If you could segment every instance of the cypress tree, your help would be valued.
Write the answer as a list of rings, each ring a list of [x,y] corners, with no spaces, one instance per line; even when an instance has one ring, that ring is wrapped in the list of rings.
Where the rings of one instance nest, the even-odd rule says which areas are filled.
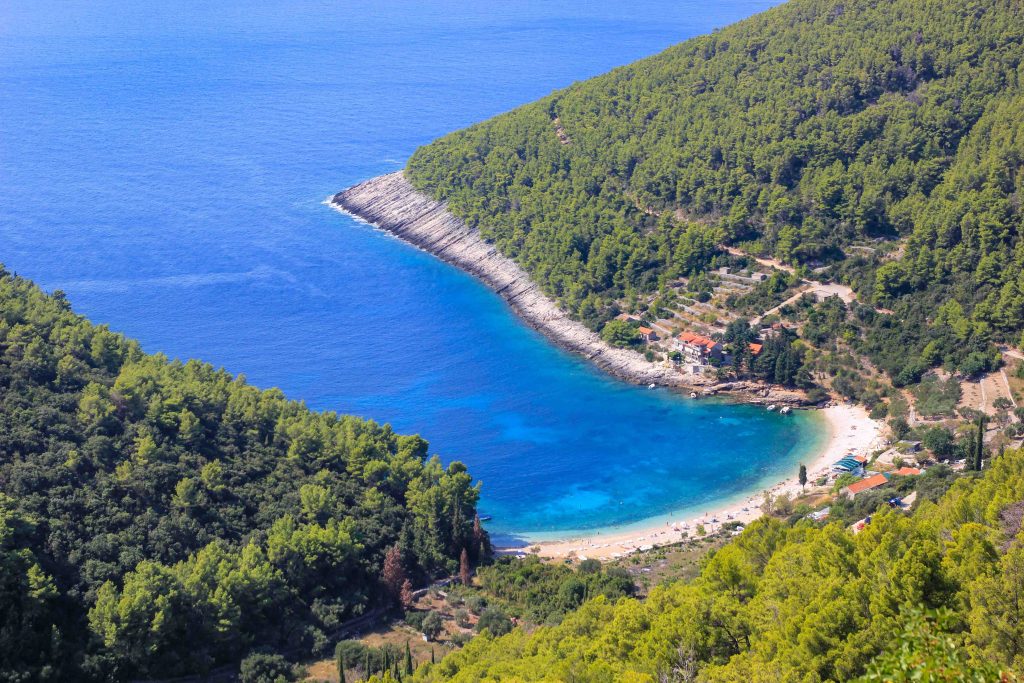
[[[984,445],[983,441],[984,437],[984,417],[980,415],[977,421],[977,428],[975,454],[974,469],[977,471],[981,471],[983,466],[983,453]]]
[[[344,657],[340,652],[337,657],[337,667],[339,679],[339,683],[346,683]]]
[[[460,580],[464,586],[469,586],[471,579],[471,571],[468,554],[465,548],[463,548],[460,557]]]
[[[807,469],[805,465],[801,463],[799,467],[799,471],[798,480],[803,490],[807,482]]]
[[[405,672],[408,676],[413,674],[413,662],[411,652],[410,644],[408,640],[406,641],[405,658]]]
[[[435,659],[434,649],[432,646],[431,649],[431,664],[437,663],[435,661]]]

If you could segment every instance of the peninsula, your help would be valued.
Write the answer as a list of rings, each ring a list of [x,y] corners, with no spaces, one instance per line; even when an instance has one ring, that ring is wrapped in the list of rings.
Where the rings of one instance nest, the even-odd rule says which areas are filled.
[[[637,384],[693,389],[709,394],[724,393],[743,395],[757,402],[798,405],[806,401],[800,392],[743,381],[719,382],[701,375],[685,375],[669,364],[650,362],[634,350],[612,346],[580,322],[573,319],[531,279],[528,273],[513,260],[503,255],[476,230],[451,213],[444,202],[435,200],[416,190],[400,170],[368,180],[335,194],[330,201],[333,207],[387,232],[473,275],[501,296],[524,321],[563,349],[581,355],[615,377]]]

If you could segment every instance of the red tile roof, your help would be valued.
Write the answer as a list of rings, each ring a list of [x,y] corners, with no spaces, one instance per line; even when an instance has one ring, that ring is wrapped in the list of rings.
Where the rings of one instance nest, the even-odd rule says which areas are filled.
[[[683,342],[692,345],[703,346],[710,351],[718,343],[706,337],[688,332],[683,332],[678,335],[678,339]]]
[[[753,355],[758,355],[762,351],[763,345],[756,343],[749,343],[748,345]]]
[[[908,467],[902,467],[898,469],[892,474],[903,476],[915,476],[921,474],[922,470],[918,468]]]
[[[887,483],[888,479],[884,474],[877,474],[870,477],[863,479],[852,484],[847,487],[850,493],[854,495],[864,491],[872,489]]]
[[[642,326],[641,325],[638,329],[638,333],[645,335],[651,334],[654,331],[650,328]]]

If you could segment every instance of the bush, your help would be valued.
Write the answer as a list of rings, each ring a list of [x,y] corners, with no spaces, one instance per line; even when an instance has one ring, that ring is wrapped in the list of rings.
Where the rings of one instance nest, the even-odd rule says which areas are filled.
[[[638,342],[639,338],[635,327],[627,322],[620,320],[610,320],[604,327],[601,332],[601,336],[603,340],[614,346],[621,347],[628,347]]]
[[[466,597],[465,602],[466,607],[474,614],[480,614],[487,604],[486,599],[479,595],[470,595]]]
[[[467,644],[473,637],[471,633],[455,633],[451,638],[451,643],[457,647],[461,647]]]
[[[952,433],[943,427],[937,426],[933,426],[924,431],[921,439],[924,446],[931,451],[939,458],[947,458],[953,453],[954,441]]]
[[[470,626],[469,615],[468,610],[461,608],[456,610],[454,614],[454,619],[457,625],[463,628],[467,628]]]
[[[345,640],[337,643],[335,650],[335,662],[342,658],[349,667],[361,663],[365,660],[367,652],[372,649],[357,640]]]
[[[888,403],[880,402],[874,405],[869,414],[870,419],[881,420],[887,417],[889,410]]]
[[[889,426],[893,436],[897,440],[903,439],[909,432],[910,428],[907,420],[901,417],[897,417],[889,420]]]
[[[286,683],[295,679],[292,665],[283,657],[279,655],[256,653],[249,656],[241,662],[240,673],[240,683]]]
[[[414,629],[422,631],[423,622],[428,613],[420,611],[410,611],[405,612],[404,619],[407,624]]]
[[[500,636],[512,631],[512,623],[508,616],[498,607],[491,606],[485,609],[481,615],[476,627],[478,632],[482,631],[486,628],[493,636]]]
[[[422,633],[426,636],[428,640],[434,640],[442,633],[444,626],[443,618],[436,611],[430,611],[425,617],[422,622],[421,629]]]
[[[829,396],[828,392],[820,386],[814,386],[807,390],[807,398],[810,403],[815,404],[821,403],[828,400]]]

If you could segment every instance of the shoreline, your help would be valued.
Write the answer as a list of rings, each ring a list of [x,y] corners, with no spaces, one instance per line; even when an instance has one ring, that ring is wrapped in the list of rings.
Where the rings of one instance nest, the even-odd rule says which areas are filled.
[[[697,524],[704,524],[708,534],[716,532],[727,522],[739,522],[745,525],[762,516],[760,508],[764,492],[768,491],[775,497],[787,492],[792,496],[799,493],[801,488],[795,475],[767,487],[735,496],[707,506],[703,514],[665,515],[621,527],[594,530],[588,533],[569,532],[573,537],[554,540],[544,539],[514,547],[498,548],[499,552],[524,554],[533,548],[539,548],[538,556],[553,559],[565,558],[611,560],[653,547],[679,542],[686,537],[695,538]],[[828,472],[832,463],[849,453],[866,455],[882,444],[882,424],[870,418],[863,407],[846,404],[840,404],[819,410],[829,430],[824,444],[806,464],[809,483]],[[813,484],[808,484],[808,490],[815,490]]]
[[[633,384],[661,386],[757,404],[806,405],[803,394],[751,381],[715,382],[682,374],[664,365],[651,363],[636,351],[610,346],[593,331],[569,317],[556,302],[543,293],[524,270],[447,210],[446,204],[434,200],[416,190],[400,170],[359,183],[330,197],[327,202],[332,208],[383,231],[474,276],[502,298],[524,322],[564,350],[580,355],[608,374]],[[679,542],[684,532],[692,538],[701,522],[710,534],[728,522],[748,523],[762,515],[760,507],[765,490],[774,496],[801,492],[795,473],[792,477],[708,505],[703,515],[694,515],[691,508],[625,525],[589,531],[542,532],[514,546],[496,549],[500,552],[519,553],[538,546],[541,557],[614,559],[656,545]],[[866,453],[881,443],[882,423],[869,418],[864,408],[847,404],[834,404],[819,411],[828,430],[824,442],[806,461],[809,482],[828,472],[830,465],[847,453]]]
[[[637,351],[613,347],[600,338],[598,334],[572,318],[553,300],[547,296],[522,268],[448,211],[445,203],[436,201],[416,190],[400,170],[357,184],[330,197],[327,203],[333,208],[384,231],[474,276],[500,296],[527,325],[541,333],[562,349],[581,356],[612,376],[634,384],[663,386],[683,390],[694,390],[706,395],[724,394],[759,404],[803,405],[807,402],[801,393],[750,381],[717,382],[685,375],[666,365],[649,362]]]

